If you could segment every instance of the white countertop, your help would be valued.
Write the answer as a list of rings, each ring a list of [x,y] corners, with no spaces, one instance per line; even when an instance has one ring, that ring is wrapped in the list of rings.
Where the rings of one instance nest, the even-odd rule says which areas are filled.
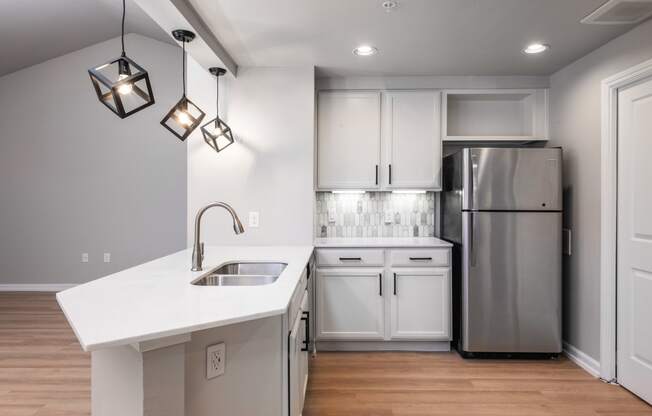
[[[371,237],[369,238],[315,238],[314,243],[315,247],[326,248],[350,248],[373,247],[388,247],[386,248],[401,247],[452,247],[452,244],[434,237],[419,237],[389,238]]]
[[[265,247],[236,247],[217,246],[205,248],[204,271],[190,272],[192,249],[187,249],[64,291],[57,294],[57,299],[84,350],[89,351],[141,342],[285,313],[294,291],[314,248],[309,246]],[[191,286],[191,281],[226,262],[231,261],[270,261],[287,263],[287,267],[275,283],[259,286]]]

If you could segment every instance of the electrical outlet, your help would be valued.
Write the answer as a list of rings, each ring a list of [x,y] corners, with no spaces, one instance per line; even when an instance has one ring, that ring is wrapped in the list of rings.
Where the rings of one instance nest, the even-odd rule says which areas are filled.
[[[384,214],[384,222],[387,224],[391,224],[393,221],[393,216],[391,212],[387,211],[385,211]]]
[[[328,212],[328,219],[329,223],[335,223],[336,221],[336,213],[335,209],[329,209]]]
[[[110,263],[111,261],[111,253],[104,253],[103,255],[103,259],[104,263]]]
[[[88,263],[89,261],[89,254],[87,253],[82,253],[81,256],[81,262],[84,263]]]
[[[211,379],[223,375],[225,372],[225,362],[226,358],[225,351],[225,343],[221,343],[207,347],[206,374],[207,379]]]
[[[255,228],[259,227],[259,212],[249,212],[249,227]]]

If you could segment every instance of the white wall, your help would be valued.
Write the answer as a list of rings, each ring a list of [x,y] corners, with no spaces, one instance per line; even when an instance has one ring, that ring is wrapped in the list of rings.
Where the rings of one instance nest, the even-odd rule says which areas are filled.
[[[86,70],[119,55],[119,38],[113,39],[51,60],[0,78],[0,250],[0,284],[64,284],[85,282],[178,250],[186,245],[186,145],[167,132],[158,122],[180,96],[181,66],[179,48],[137,35],[127,35],[127,54],[149,71],[157,104],[121,121],[98,101]],[[112,252],[112,263],[102,263],[103,252]],[[82,252],[90,253],[90,262],[84,265],[80,262]]]
[[[573,230],[573,255],[564,259],[564,340],[595,359],[599,359],[600,289],[600,233],[601,95],[601,80],[644,61],[652,58],[652,21],[648,21],[561,70],[551,76],[551,145],[559,145],[564,147],[564,171],[565,227]]]
[[[312,245],[314,193],[313,188],[314,116],[314,67],[290,68],[240,67],[237,78],[226,76],[220,90],[220,113],[234,131],[236,143],[218,154],[200,139],[191,138],[188,148],[189,201],[188,206],[188,240],[192,240],[194,216],[199,208],[213,201],[224,201],[232,205],[240,216],[246,230],[241,236],[234,235],[230,218],[225,211],[218,209],[205,215],[203,219],[202,237],[206,245],[234,244],[239,245]],[[215,80],[208,72],[191,62],[189,66],[189,96],[208,113],[206,121],[214,117]],[[250,228],[247,223],[249,211],[258,211],[260,215],[260,228]]]

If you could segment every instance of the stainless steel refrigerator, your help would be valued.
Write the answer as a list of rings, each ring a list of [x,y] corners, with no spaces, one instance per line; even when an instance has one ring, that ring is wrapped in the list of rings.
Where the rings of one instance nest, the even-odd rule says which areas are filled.
[[[467,148],[444,158],[443,168],[442,217],[442,237],[454,244],[454,331],[456,348],[464,357],[541,355],[546,356],[559,354],[562,348],[561,331],[562,179],[562,150],[558,148]]]

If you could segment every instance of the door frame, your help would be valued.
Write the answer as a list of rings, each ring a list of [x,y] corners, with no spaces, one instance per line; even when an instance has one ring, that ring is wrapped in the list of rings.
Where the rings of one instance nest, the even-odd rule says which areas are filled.
[[[616,365],[617,361],[616,351],[617,311],[617,227],[618,215],[617,211],[618,197],[617,187],[618,173],[618,94],[619,90],[647,78],[652,77],[652,60],[648,60],[603,80],[601,87],[602,92],[601,139],[601,234],[600,309],[600,378],[607,381],[617,381]]]

